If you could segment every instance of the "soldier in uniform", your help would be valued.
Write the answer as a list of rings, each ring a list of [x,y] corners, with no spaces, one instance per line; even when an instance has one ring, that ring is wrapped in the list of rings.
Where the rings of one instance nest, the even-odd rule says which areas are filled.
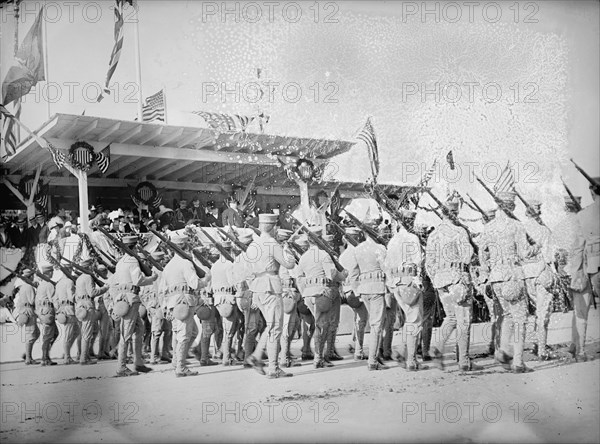
[[[522,262],[529,257],[533,256],[536,252],[528,243],[525,229],[521,223],[508,217],[503,211],[497,210],[495,219],[485,225],[481,237],[479,254],[482,267],[486,267],[489,272],[488,280],[502,308],[502,317],[500,350],[496,350],[496,359],[506,369],[511,369],[515,373],[521,373],[531,371],[523,362],[523,349],[526,335],[527,303]],[[503,207],[512,212],[515,207],[515,194],[511,192],[499,192],[497,195]],[[514,353],[512,359],[508,353],[509,343],[514,332]]]
[[[461,371],[481,370],[481,367],[471,362],[468,354],[469,350],[470,329],[472,313],[472,290],[470,276],[468,269],[473,253],[473,249],[469,241],[469,235],[465,229],[452,223],[450,216],[444,212],[442,221],[429,236],[426,249],[426,270],[431,279],[433,286],[437,291],[445,312],[446,316],[440,329],[441,335],[440,339],[430,353],[437,366],[443,369],[444,365],[442,352],[445,344],[453,331],[457,329],[457,340],[459,355],[459,367]],[[459,209],[459,205],[457,201],[451,200],[445,203],[447,210],[457,216]]]
[[[140,317],[139,310],[141,302],[139,295],[140,287],[152,284],[157,278],[156,274],[146,277],[142,272],[137,259],[126,254],[117,262],[113,281],[115,293],[115,304],[126,302],[129,306],[126,314],[120,316],[120,332],[121,336],[118,347],[118,365],[117,376],[128,376],[151,371],[152,369],[144,365],[142,354],[142,344],[144,332],[144,326]],[[133,343],[135,371],[130,370],[126,365],[129,343]],[[137,236],[124,236],[121,241],[132,249],[138,240]]]
[[[553,284],[554,252],[550,241],[551,233],[549,229],[537,222],[536,217],[540,216],[541,202],[533,200],[529,200],[530,207],[526,211],[526,217],[523,223],[525,230],[541,249],[537,254],[523,261],[523,269],[528,296],[533,300],[533,304],[536,308],[537,342],[534,346],[534,354],[537,354],[540,360],[547,360],[552,357],[546,346],[550,316],[552,309],[553,294],[551,292]]]
[[[234,339],[239,328],[239,323],[243,321],[241,314],[236,304],[236,291],[233,273],[234,263],[229,261],[221,254],[218,260],[211,266],[211,287],[216,308],[220,314],[222,319],[224,340],[221,349],[223,355],[222,360],[224,366],[229,366],[243,363],[237,361],[235,352],[232,348]],[[220,246],[231,255],[233,255],[233,246],[231,241],[223,241]]]
[[[319,248],[309,236],[309,248],[300,258],[297,268],[297,278],[301,280],[302,295],[307,306],[311,311],[315,319],[316,328],[314,337],[315,341],[314,368],[321,368],[332,365],[325,353],[325,346],[330,334],[332,319],[331,311],[335,298],[339,298],[339,284],[347,278],[347,271],[340,272],[336,268],[329,254]],[[321,236],[322,232],[321,225],[308,228],[316,236]]]
[[[58,328],[55,321],[55,309],[53,303],[53,298],[55,290],[53,282],[49,282],[40,278],[36,292],[35,301],[36,313],[41,322],[42,358],[41,366],[54,365],[58,364],[50,359],[50,349],[58,336]],[[41,266],[41,272],[50,279],[54,271],[52,265],[47,263]]]
[[[73,282],[68,276],[61,272],[60,277],[55,286],[55,306],[58,318],[60,316],[64,321],[64,365],[74,364],[75,362],[71,357],[71,349],[75,341],[80,333],[79,324],[75,315],[75,286]],[[67,272],[70,270],[70,265],[66,261],[62,264]]]
[[[368,370],[383,370],[388,368],[377,356],[382,340],[382,328],[386,305],[385,301],[386,285],[385,287],[384,263],[386,255],[385,247],[377,243],[371,238],[367,236],[366,240],[358,245],[354,250],[354,254],[348,257],[347,270],[352,270],[357,266],[359,274],[357,292],[366,306],[369,314],[370,332]],[[378,225],[375,221],[369,220],[364,223],[374,228]]]
[[[329,312],[331,318],[329,332],[326,342],[325,357],[327,361],[336,361],[343,360],[343,357],[339,355],[335,347],[341,312],[341,304],[342,300],[339,287],[336,291],[333,292],[333,296],[332,307]],[[335,250],[334,240],[334,236],[330,234],[323,234],[323,240],[328,243],[331,248]]]
[[[262,359],[262,354],[266,347],[269,361],[267,377],[272,378],[288,377],[293,375],[282,371],[278,364],[278,355],[283,323],[283,306],[281,280],[279,276],[280,265],[291,270],[295,265],[294,258],[288,247],[282,247],[274,238],[278,216],[274,214],[259,214],[259,228],[262,234],[248,247],[258,253],[256,258],[251,265],[251,269],[254,276],[250,286],[253,301],[263,313],[267,325],[254,352],[247,361],[260,373],[264,374]]]
[[[110,345],[109,342],[110,338],[112,321],[106,305],[105,299],[107,299],[107,295],[101,295],[96,298],[96,309],[98,312],[98,320],[94,327],[91,343],[93,345],[99,336],[98,345],[99,343],[97,356],[99,360],[103,360],[110,359],[109,353],[110,349]],[[103,281],[108,291],[110,287],[108,281],[108,270],[105,265],[99,264],[96,269],[99,279]]]
[[[172,338],[172,328],[171,321],[167,320],[166,315],[166,305],[164,295],[164,279],[160,270],[154,268],[152,271],[158,275],[157,280],[153,283],[147,307],[149,312],[149,317],[151,320],[151,349],[150,353],[151,359],[150,363],[155,365],[161,362],[173,362],[169,356],[169,349]],[[160,264],[164,266],[164,253],[161,251],[154,251],[151,256]],[[162,348],[162,352],[159,353],[159,348],[161,337],[163,341]]]
[[[348,275],[342,286],[343,294],[342,301],[351,307],[354,313],[353,342],[352,351],[354,354],[354,360],[363,360],[367,359],[363,349],[365,329],[368,321],[368,312],[366,307],[356,292],[358,284],[359,272],[355,259],[352,259],[355,247],[350,243],[346,241],[346,246],[344,251],[340,254],[339,261],[342,266],[347,270]],[[359,243],[364,239],[361,232],[358,228],[350,227],[345,229],[346,236]]]
[[[572,343],[569,350],[575,360],[583,362],[588,360],[585,348],[588,314],[595,292],[600,291],[600,228],[598,224],[598,216],[600,209],[600,196],[594,193],[594,189],[590,187],[595,202],[578,213],[573,215],[569,218],[573,226],[572,240],[565,271],[571,278],[570,287],[573,299]],[[575,202],[568,202],[567,209],[572,213],[577,212]]]
[[[400,363],[405,364],[407,371],[415,371],[419,369],[419,365],[416,360],[417,342],[422,329],[423,319],[423,299],[422,295],[423,285],[421,277],[422,271],[423,256],[420,242],[417,236],[400,225],[397,232],[387,245],[387,252],[385,261],[386,283],[404,314],[404,323],[402,331],[401,353],[397,356]],[[402,217],[409,230],[413,229],[416,211],[404,210]]]
[[[76,310],[76,315],[79,314],[78,318],[80,322],[81,340],[80,364],[83,365],[95,364],[97,362],[91,360],[89,356],[89,352],[92,345],[91,341],[93,333],[94,325],[97,321],[95,306],[95,299],[104,294],[108,289],[107,285],[97,288],[93,278],[90,274],[82,273],[77,279],[75,284]],[[93,263],[92,258],[81,261],[81,266],[89,269]]]
[[[22,326],[25,334],[25,365],[39,364],[39,362],[34,360],[32,356],[32,352],[34,344],[38,339],[40,335],[40,331],[37,324],[37,316],[35,310],[36,289],[32,285],[20,279],[14,284],[18,291],[14,301],[15,308],[14,315],[19,325]],[[23,268],[22,275],[26,278],[32,278],[34,271],[30,268]]]
[[[303,361],[308,360],[314,360],[314,355],[311,349],[311,343],[315,330],[315,319],[312,313],[308,308],[302,298],[300,298],[297,303],[298,312],[301,324],[300,326],[303,343],[301,350],[301,358]],[[308,249],[309,245],[308,239],[306,235],[301,235],[295,241],[296,245],[297,245],[304,250]]]

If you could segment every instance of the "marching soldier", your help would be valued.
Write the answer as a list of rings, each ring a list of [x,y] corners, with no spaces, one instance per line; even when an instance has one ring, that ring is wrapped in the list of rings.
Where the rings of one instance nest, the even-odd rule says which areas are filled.
[[[343,360],[343,357],[339,355],[335,347],[335,343],[339,326],[341,311],[341,297],[339,289],[333,293],[332,307],[329,312],[331,318],[330,321],[330,327],[326,342],[325,357],[327,361],[336,361]],[[329,234],[324,234],[322,239],[326,242],[335,250],[334,241],[334,236]]]
[[[118,365],[117,376],[130,376],[148,372],[152,369],[144,365],[142,354],[142,344],[144,332],[144,327],[139,312],[140,301],[139,292],[141,286],[149,285],[157,279],[157,275],[153,274],[148,277],[144,276],[137,259],[125,253],[117,263],[114,276],[115,303],[114,308],[115,312],[120,318],[120,332],[121,336],[118,347]],[[126,365],[128,347],[131,342],[133,346],[135,371],[130,370]],[[138,240],[137,236],[124,236],[121,241],[132,249]]]
[[[149,317],[151,320],[151,359],[150,364],[157,364],[160,362],[164,362],[168,363],[173,362],[169,356],[169,349],[172,338],[172,327],[171,322],[166,317],[166,304],[164,298],[164,279],[160,270],[154,268],[153,270],[158,276],[157,280],[153,283],[148,304]],[[162,265],[164,265],[164,253],[161,251],[156,251],[152,253],[152,258]],[[163,341],[162,348],[162,352],[159,353],[159,348],[161,337]]]
[[[280,267],[279,274],[282,283],[283,321],[283,325],[281,339],[281,347],[279,362],[284,363],[286,367],[298,366],[300,363],[294,363],[290,348],[294,333],[296,330],[296,325],[300,322],[297,309],[297,304],[301,297],[296,286],[296,269],[289,270],[284,267]],[[291,238],[292,231],[280,228],[277,232],[277,238],[279,242],[286,242]]]
[[[547,360],[551,358],[546,346],[550,316],[552,309],[553,294],[551,293],[553,282],[553,270],[554,252],[550,242],[551,233],[549,229],[537,222],[536,218],[540,216],[541,202],[529,200],[530,207],[526,211],[526,217],[523,223],[525,230],[541,249],[537,254],[524,260],[523,269],[528,296],[533,300],[536,311],[537,342],[533,347],[540,360]]]
[[[223,356],[222,361],[224,366],[228,366],[240,364],[235,357],[235,352],[232,348],[234,339],[239,328],[239,324],[242,320],[241,313],[237,307],[235,298],[236,296],[233,272],[234,263],[229,261],[220,255],[218,260],[211,266],[211,286],[216,308],[220,314],[222,319],[224,333],[224,340],[221,348]],[[232,256],[233,246],[231,241],[223,241],[220,246]]]
[[[99,338],[98,343],[98,352],[97,356],[99,360],[103,360],[110,359],[109,353],[110,349],[109,342],[111,331],[111,327],[112,321],[105,302],[107,295],[100,295],[95,300],[96,305],[95,308],[98,313],[98,319],[94,326],[91,342],[91,348],[96,341],[96,338]],[[99,279],[103,281],[105,286],[108,290],[110,286],[108,282],[108,270],[105,265],[99,264],[96,269]]]
[[[385,282],[385,276],[383,271],[386,254],[385,247],[375,242],[371,237],[367,236],[366,240],[358,245],[354,250],[354,254],[348,257],[348,270],[352,270],[357,266],[359,274],[357,292],[366,306],[369,314],[370,332],[368,363],[368,370],[383,370],[389,368],[378,359],[378,353],[382,340],[382,328],[386,305],[385,300],[386,287]],[[376,221],[370,220],[364,223],[374,229],[377,225]]]
[[[50,351],[59,334],[55,319],[55,309],[53,303],[53,298],[55,290],[54,283],[41,279],[36,290],[35,304],[36,308],[36,313],[41,322],[42,354],[41,366],[56,365],[58,364],[50,359]],[[41,266],[41,272],[50,279],[54,271],[52,264],[45,264]]]
[[[452,223],[450,216],[444,212],[442,221],[429,236],[426,249],[426,270],[431,279],[433,286],[437,291],[445,312],[446,316],[440,329],[441,335],[440,339],[430,353],[437,366],[443,369],[443,347],[453,331],[457,329],[457,340],[459,355],[459,368],[463,371],[481,370],[481,367],[471,362],[468,354],[469,350],[469,341],[472,312],[472,292],[470,276],[468,269],[473,253],[473,249],[469,241],[469,235],[465,229]],[[445,203],[447,210],[457,216],[459,209],[458,201],[451,200]]]
[[[599,290],[598,286],[600,277],[600,234],[598,225],[599,199],[591,190],[595,199],[593,203],[577,214],[577,203],[571,200],[567,201],[567,209],[570,214],[569,221],[572,225],[572,238],[565,271],[570,277],[570,287],[573,299],[572,343],[569,350],[575,360],[579,362],[584,362],[588,360],[585,348],[588,315],[594,296],[594,292]]]
[[[267,325],[254,352],[246,362],[251,365],[261,374],[265,374],[262,354],[266,347],[269,361],[267,377],[272,378],[288,377],[293,375],[282,371],[278,364],[278,349],[281,337],[283,320],[283,306],[281,280],[279,276],[280,265],[291,270],[295,265],[293,255],[287,248],[278,244],[274,237],[278,216],[274,214],[259,214],[259,227],[261,234],[250,246],[258,255],[251,265],[251,269],[254,276],[250,286],[252,293],[253,302],[257,305],[264,315]]]
[[[75,286],[73,282],[65,273],[61,272],[60,277],[55,286],[55,307],[58,307],[56,311],[58,321],[64,325],[64,365],[74,364],[76,362],[71,357],[71,349],[73,345],[80,333],[79,324],[75,315]],[[61,264],[68,273],[70,269],[70,265],[65,261]]]
[[[347,271],[340,272],[336,269],[331,257],[317,246],[309,236],[309,248],[300,258],[297,268],[298,279],[302,278],[302,295],[307,306],[314,315],[316,328],[314,337],[315,341],[314,368],[329,367],[333,365],[325,354],[325,345],[330,333],[332,316],[329,312],[332,308],[334,298],[339,297],[338,292],[339,283],[343,282],[347,276]],[[322,232],[321,226],[315,226],[308,229],[317,236],[321,236]]]
[[[297,308],[301,324],[300,326],[303,343],[301,350],[301,358],[303,361],[308,360],[314,360],[314,355],[311,349],[311,343],[315,330],[315,319],[313,315],[306,305],[303,298],[300,298],[297,302]],[[303,235],[296,238],[295,243],[304,250],[309,249],[309,243],[306,235]]]
[[[39,362],[34,360],[32,356],[32,352],[34,344],[38,339],[40,335],[40,331],[37,324],[36,305],[35,306],[36,290],[34,286],[20,279],[14,285],[19,289],[14,301],[15,308],[14,313],[18,325],[22,326],[25,333],[25,365],[32,365],[39,364]],[[32,278],[34,271],[30,268],[24,268],[22,274],[24,278]]]
[[[95,299],[105,293],[109,287],[106,286],[97,288],[93,278],[90,274],[83,272],[77,279],[75,285],[76,307],[76,314],[80,322],[81,339],[80,364],[83,365],[97,364],[90,359],[89,352],[92,345],[91,341],[93,333],[94,325],[97,321],[95,306]],[[81,266],[88,268],[94,263],[91,258],[81,261]]]
[[[354,354],[354,360],[363,360],[367,359],[363,349],[365,329],[368,321],[368,312],[366,307],[356,292],[358,284],[359,272],[358,267],[352,259],[355,247],[351,243],[346,241],[346,246],[344,251],[340,254],[339,261],[342,266],[348,271],[348,276],[342,285],[343,295],[342,301],[351,307],[354,313],[353,341],[354,343],[352,350]],[[345,229],[345,236],[359,243],[364,239],[359,228],[350,227]]]
[[[194,318],[194,314],[199,303],[196,292],[202,284],[192,263],[176,254],[164,268],[163,275],[165,290],[165,296],[167,300],[167,306],[172,315],[174,361],[176,377],[198,376],[198,372],[190,370],[186,365],[186,361],[190,347],[198,331]],[[171,242],[183,249],[187,248],[188,237],[184,235],[175,235],[171,237]]]
[[[417,341],[422,330],[423,318],[423,300],[422,296],[423,286],[421,277],[423,257],[419,238],[401,225],[398,230],[388,244],[385,262],[386,283],[404,314],[404,324],[402,330],[401,352],[398,359],[401,364],[405,364],[407,371],[415,371],[420,369],[416,359]],[[416,211],[404,210],[403,215],[404,222],[409,229],[413,229]]]
[[[525,290],[524,276],[521,264],[527,258],[536,253],[529,245],[526,236],[526,231],[521,223],[508,217],[504,212],[499,210],[493,220],[484,226],[480,243],[480,264],[490,272],[488,280],[502,308],[502,317],[500,349],[496,351],[496,359],[502,364],[505,369],[510,369],[515,373],[522,373],[532,371],[523,363],[523,349],[526,335],[527,305]],[[499,192],[497,195],[506,210],[514,211],[515,205],[515,194],[511,192]],[[514,332],[514,354],[512,359],[508,353],[509,343]]]

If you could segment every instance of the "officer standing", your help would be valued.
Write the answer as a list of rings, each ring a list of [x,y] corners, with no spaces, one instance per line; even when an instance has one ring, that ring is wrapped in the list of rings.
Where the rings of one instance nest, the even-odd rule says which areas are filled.
[[[267,349],[269,363],[267,377],[272,378],[288,377],[293,375],[282,371],[278,364],[278,355],[283,323],[283,308],[281,280],[279,276],[280,265],[291,270],[295,265],[293,254],[286,247],[282,247],[274,238],[278,215],[274,214],[259,214],[259,228],[262,234],[249,246],[258,253],[258,257],[251,263],[251,269],[254,276],[250,286],[253,296],[253,301],[263,313],[266,321],[266,329],[262,335],[256,349],[246,362],[251,365],[260,373],[264,374],[262,359],[263,350]]]
[[[442,221],[429,236],[426,249],[426,270],[431,279],[433,286],[437,291],[446,315],[440,328],[441,336],[437,344],[430,353],[437,366],[444,369],[442,349],[452,333],[456,328],[459,357],[459,368],[463,371],[479,370],[483,368],[471,362],[468,354],[469,350],[470,328],[472,313],[472,290],[470,276],[468,269],[473,253],[473,249],[469,241],[469,235],[465,229],[452,223],[450,215],[444,212]],[[457,217],[459,210],[458,201],[450,200],[445,205],[448,212]]]
[[[142,344],[144,332],[144,326],[139,314],[139,309],[141,302],[139,295],[141,286],[149,285],[157,279],[156,273],[146,278],[142,272],[137,259],[126,254],[117,262],[114,277],[115,305],[127,303],[129,307],[124,314],[120,314],[120,339],[118,347],[118,365],[117,376],[130,376],[148,372],[152,369],[144,365],[142,354]],[[135,371],[131,371],[126,365],[128,346],[133,341]],[[132,249],[138,240],[137,236],[124,236],[121,241]]]
[[[515,373],[524,373],[532,370],[525,366],[523,359],[523,349],[526,335],[527,305],[523,270],[521,265],[526,258],[533,256],[536,252],[528,243],[525,229],[521,223],[507,216],[504,211],[497,210],[494,220],[485,225],[481,235],[480,248],[480,263],[489,270],[489,278],[492,288],[502,307],[502,317],[500,349],[496,351],[496,359],[502,364],[505,369],[510,369]],[[499,192],[497,196],[502,206],[510,212],[514,211],[515,205],[515,194],[511,192]],[[509,344],[514,332],[514,354],[512,359],[508,353]]]

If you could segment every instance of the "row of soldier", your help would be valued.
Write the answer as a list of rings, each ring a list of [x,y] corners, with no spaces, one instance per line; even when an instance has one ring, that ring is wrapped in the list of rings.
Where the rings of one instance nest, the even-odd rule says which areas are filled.
[[[91,257],[76,264],[58,256],[53,265],[41,265],[41,273],[28,269],[22,271],[15,307],[26,334],[26,364],[35,363],[32,356],[33,343],[42,335],[42,364],[51,365],[50,349],[57,336],[56,319],[65,325],[64,363],[71,363],[72,344],[80,341],[79,363],[91,364],[90,351],[96,335],[100,337],[98,357],[105,357],[111,343],[118,346],[118,376],[126,376],[151,371],[142,357],[145,318],[151,322],[151,365],[170,360],[170,344],[173,351],[172,363],[178,377],[198,374],[187,366],[191,351],[204,366],[215,363],[208,358],[211,335],[219,336],[222,365],[245,364],[272,378],[292,376],[281,368],[297,365],[289,349],[299,322],[304,324],[302,358],[313,358],[315,369],[331,366],[333,360],[341,359],[334,348],[342,303],[354,310],[354,359],[366,359],[368,370],[387,369],[384,359],[390,357],[396,306],[401,310],[403,322],[397,359],[409,372],[424,368],[417,358],[418,342],[427,332],[427,288],[431,284],[446,313],[438,342],[430,349],[426,339],[422,349],[423,360],[432,359],[437,366],[444,369],[444,345],[456,330],[459,367],[463,372],[482,369],[468,357],[474,290],[486,295],[494,332],[489,349],[498,363],[516,373],[531,371],[523,361],[527,316],[527,297],[535,300],[537,353],[540,359],[553,358],[546,344],[553,277],[556,273],[549,230],[538,222],[540,205],[532,205],[523,223],[508,216],[515,208],[515,194],[508,192],[499,195],[499,207],[484,213],[485,227],[475,242],[456,220],[459,204],[454,199],[445,203],[441,222],[426,240],[414,234],[414,210],[401,210],[401,220],[389,242],[377,241],[377,221],[365,221],[358,227],[342,227],[345,241],[342,253],[337,255],[320,227],[300,226],[301,236],[277,229],[278,217],[273,214],[259,214],[259,232],[249,235],[231,230],[234,242],[228,240],[218,243],[219,257],[214,263],[199,261],[187,235],[177,232],[164,240],[172,254],[157,251],[150,256],[153,268],[143,273],[140,258],[131,253],[139,237],[123,236],[124,252],[111,273]],[[590,214],[598,214],[599,199],[593,188],[594,204],[575,216],[575,201],[566,201],[575,222],[574,244],[566,261],[574,307],[572,355],[578,360],[586,360],[585,341],[588,311],[599,284],[598,227],[587,223]],[[368,356],[363,352],[365,323],[370,325]],[[126,367],[130,347],[133,352],[134,371]],[[199,347],[191,349],[201,325]],[[269,360],[266,370],[263,358],[265,350]],[[311,338],[314,342],[314,355],[310,349]]]

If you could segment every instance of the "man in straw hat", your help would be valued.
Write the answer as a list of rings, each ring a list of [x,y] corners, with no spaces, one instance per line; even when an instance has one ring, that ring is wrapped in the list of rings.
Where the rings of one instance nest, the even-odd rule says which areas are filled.
[[[36,308],[36,313],[41,322],[41,329],[42,366],[53,365],[58,364],[51,360],[50,353],[51,348],[59,334],[55,319],[55,309],[53,305],[53,301],[55,290],[54,284],[40,278],[36,292],[35,302]],[[51,278],[54,270],[52,264],[46,263],[40,267],[41,271],[46,277]]]
[[[16,319],[18,324],[23,327],[25,335],[25,365],[40,364],[32,358],[32,352],[34,344],[38,339],[40,335],[40,331],[37,324],[37,317],[35,311],[35,288],[24,280],[18,279],[14,286],[19,290],[14,301],[15,309],[13,314]],[[23,277],[32,279],[34,272],[32,268],[24,268],[21,273]]]
[[[173,357],[176,377],[196,376],[198,372],[189,369],[186,362],[191,344],[198,333],[198,329],[194,320],[194,314],[199,304],[196,292],[201,286],[205,286],[209,273],[201,280],[198,276],[192,262],[175,254],[164,268],[162,278],[165,292],[166,304],[172,319],[173,345]],[[183,234],[176,234],[171,237],[171,242],[183,249],[187,248],[189,238]]]
[[[125,253],[117,263],[113,279],[113,286],[116,296],[115,308],[118,302],[129,305],[128,309],[124,308],[119,314],[121,318],[120,327],[121,338],[118,347],[118,365],[117,376],[128,376],[151,371],[152,369],[144,365],[144,361],[142,357],[142,346],[144,331],[144,326],[139,314],[139,307],[141,303],[139,295],[140,287],[152,284],[157,278],[156,274],[146,277],[142,272],[137,259]],[[133,343],[135,371],[131,371],[126,365],[127,353],[130,343]],[[129,235],[122,238],[122,242],[132,249],[138,240],[137,236]]]
[[[259,214],[259,228],[262,234],[250,245],[257,253],[257,258],[251,263],[251,268],[254,278],[251,283],[250,288],[253,294],[253,300],[262,312],[267,325],[254,352],[246,362],[251,365],[261,374],[265,374],[262,354],[266,347],[269,361],[267,377],[272,378],[288,377],[292,375],[281,370],[278,363],[278,349],[281,337],[283,321],[283,308],[281,280],[279,276],[280,265],[291,270],[295,265],[294,258],[287,246],[282,247],[274,237],[278,216],[274,214]]]
[[[496,350],[495,358],[506,369],[518,373],[532,371],[523,363],[523,350],[526,333],[526,324],[528,312],[523,269],[521,265],[523,261],[537,253],[536,249],[529,245],[523,224],[507,216],[504,211],[497,210],[495,219],[484,226],[479,246],[480,263],[489,270],[489,281],[496,296],[502,308],[503,318],[501,327],[500,350]],[[515,211],[515,192],[497,192],[501,205],[509,211]],[[514,333],[514,352],[511,358],[509,352],[509,344]]]
[[[472,314],[472,285],[468,268],[473,255],[473,249],[470,243],[468,232],[463,228],[454,224],[449,214],[443,212],[442,221],[429,236],[426,248],[426,270],[431,279],[433,286],[437,291],[446,315],[440,328],[441,336],[437,344],[432,349],[430,354],[436,365],[442,369],[444,368],[443,355],[443,349],[452,332],[456,330],[457,338],[459,365],[460,371],[468,371],[481,370],[482,368],[471,361],[469,356],[470,329]],[[459,201],[452,199],[445,204],[448,211],[456,217],[459,211]]]

